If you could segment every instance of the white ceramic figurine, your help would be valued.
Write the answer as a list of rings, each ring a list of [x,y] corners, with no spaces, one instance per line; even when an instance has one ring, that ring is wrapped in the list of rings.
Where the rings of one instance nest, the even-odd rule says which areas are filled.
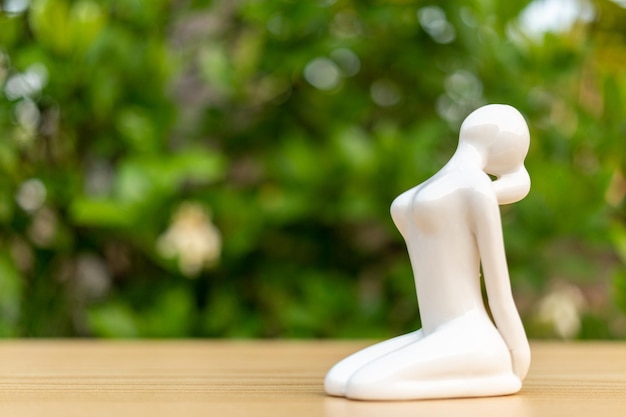
[[[505,255],[499,209],[498,205],[516,202],[525,197],[530,189],[530,179],[523,163],[529,147],[529,130],[523,117],[513,106],[494,104],[478,108],[466,118],[461,126],[458,148],[448,163],[430,179],[398,196],[391,205],[392,218],[406,242],[414,276],[422,325],[420,330],[379,343],[358,352],[337,363],[328,373],[325,380],[325,391],[331,395],[363,400],[403,400],[506,395],[518,392],[530,366],[530,349],[521,320],[513,300]],[[486,311],[481,291],[480,266],[494,323]]]

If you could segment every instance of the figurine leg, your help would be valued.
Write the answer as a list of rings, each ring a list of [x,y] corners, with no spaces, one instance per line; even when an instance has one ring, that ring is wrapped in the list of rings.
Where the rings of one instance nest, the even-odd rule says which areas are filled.
[[[338,363],[327,373],[324,384],[325,390],[329,395],[338,396],[344,396],[347,383],[351,376],[359,369],[371,362],[398,349],[415,342],[422,338],[422,331],[418,330],[413,332],[384,341],[368,347],[357,352],[347,357]]]
[[[496,329],[486,317],[470,313],[444,325],[421,339],[409,344],[371,362],[356,371],[348,381],[345,394],[347,398],[367,400],[400,400],[465,397],[505,395],[517,392],[521,389],[521,381],[513,374],[510,355],[507,347]]]

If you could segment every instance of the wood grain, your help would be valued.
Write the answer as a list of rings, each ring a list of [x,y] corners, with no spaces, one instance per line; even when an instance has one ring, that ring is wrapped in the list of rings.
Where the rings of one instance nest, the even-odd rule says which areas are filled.
[[[605,342],[591,343],[532,343],[533,363],[522,392],[514,396],[491,398],[403,402],[361,402],[328,397],[322,391],[323,378],[330,365],[369,343],[363,342],[314,341],[132,341],[125,342],[79,341],[0,341],[0,415],[23,416],[254,416],[337,417],[352,416],[495,416],[522,417],[531,416],[570,417],[594,415],[606,417],[626,415],[626,344]]]

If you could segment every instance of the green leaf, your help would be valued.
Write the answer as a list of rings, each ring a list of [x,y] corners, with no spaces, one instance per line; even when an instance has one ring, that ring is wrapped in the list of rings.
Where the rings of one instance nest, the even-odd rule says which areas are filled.
[[[232,69],[224,47],[218,44],[205,45],[200,51],[199,56],[199,63],[201,72],[207,83],[221,93],[229,93],[233,87],[232,82]]]
[[[135,316],[131,308],[120,302],[113,302],[111,303],[91,308],[87,313],[87,320],[89,327],[94,334],[99,337],[110,338],[133,338],[139,335]]]
[[[137,107],[127,107],[119,112],[116,122],[116,126],[123,137],[131,147],[138,151],[144,152],[149,151],[154,151],[163,145],[158,143],[159,135],[157,135],[156,128],[152,121],[148,110]]]
[[[614,274],[613,281],[612,291],[613,293],[613,297],[616,304],[625,315],[626,313],[626,271],[622,269]]]
[[[67,0],[33,0],[30,8],[29,21],[31,27],[38,40],[41,44],[49,46],[54,52],[65,54],[70,51],[72,44],[72,33],[67,29],[69,24],[69,6]]]
[[[13,336],[18,335],[18,324],[20,315],[22,296],[22,278],[8,254],[4,253],[0,253],[0,337]]]
[[[141,336],[146,337],[184,337],[189,335],[193,326],[193,320],[194,312],[192,295],[189,290],[184,287],[173,287],[161,293],[159,297],[151,308],[143,314],[140,326]]]
[[[186,181],[203,184],[211,183],[222,178],[225,172],[226,166],[226,161],[224,157],[217,153],[202,149],[187,149],[181,152],[173,154],[162,167],[167,173],[173,183],[180,184]]]
[[[80,226],[125,228],[133,225],[136,219],[136,215],[133,209],[129,206],[114,200],[94,199],[82,198],[75,199],[70,206],[70,213],[73,223]]]
[[[72,36],[72,43],[75,49],[82,52],[88,48],[106,24],[107,18],[102,8],[97,2],[90,0],[80,0],[72,5],[68,19],[69,30]]]

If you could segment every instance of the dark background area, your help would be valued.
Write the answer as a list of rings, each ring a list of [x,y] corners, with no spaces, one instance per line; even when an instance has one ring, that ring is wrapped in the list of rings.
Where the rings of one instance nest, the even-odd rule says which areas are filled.
[[[622,1],[415,1],[320,1],[3,0],[0,21],[0,334],[9,337],[389,337],[420,327],[415,291],[406,249],[388,214],[393,197],[431,176],[453,153],[461,120],[475,108],[486,103],[509,103],[524,113],[532,132],[527,164],[533,183],[529,197],[501,210],[513,290],[530,337],[619,338],[626,336],[626,229],[625,194],[626,10]]]

